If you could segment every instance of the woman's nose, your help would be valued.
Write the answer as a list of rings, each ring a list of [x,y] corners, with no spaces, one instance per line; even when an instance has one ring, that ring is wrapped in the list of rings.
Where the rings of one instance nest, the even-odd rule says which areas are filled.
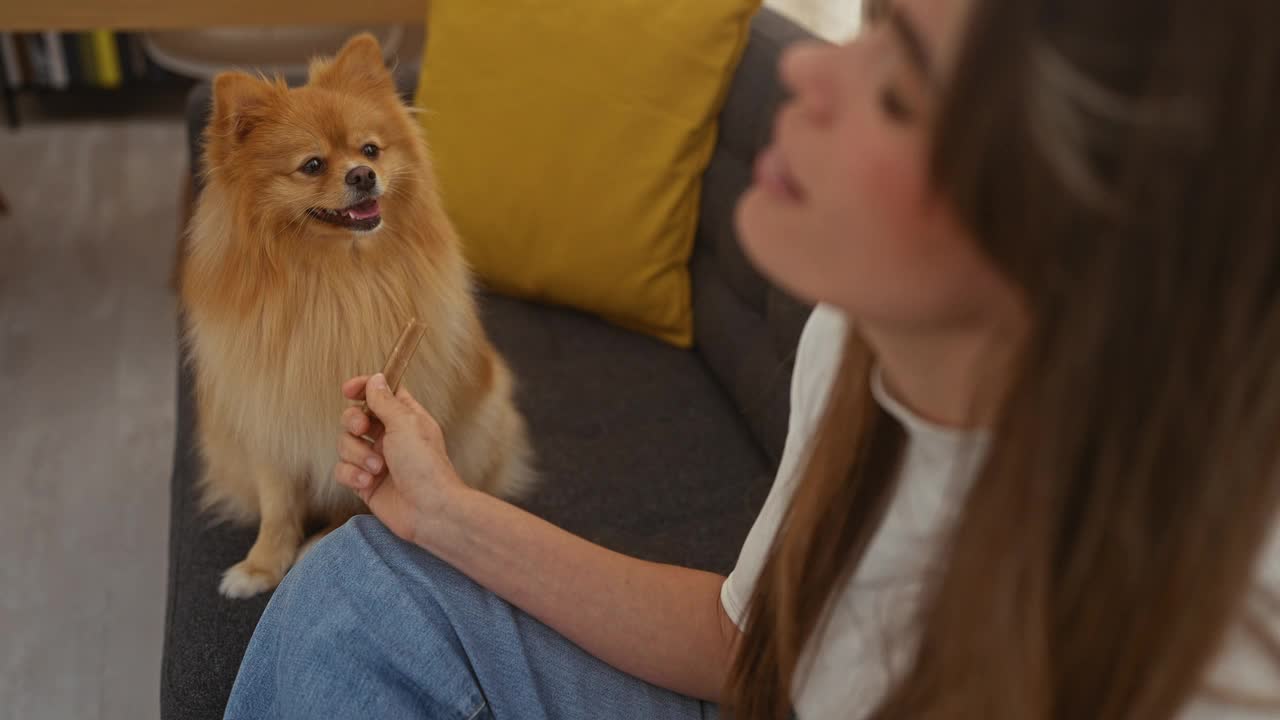
[[[832,106],[832,84],[830,80],[830,64],[834,47],[823,43],[810,42],[795,44],[785,51],[780,62],[780,76],[783,84],[791,93],[796,104],[802,108],[813,122],[821,122],[829,116]]]

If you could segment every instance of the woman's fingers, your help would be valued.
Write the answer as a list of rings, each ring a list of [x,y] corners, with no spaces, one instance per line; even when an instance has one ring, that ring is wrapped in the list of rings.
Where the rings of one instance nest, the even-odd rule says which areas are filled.
[[[368,474],[357,466],[344,462],[340,462],[335,465],[334,472],[334,477],[340,484],[350,488],[355,489],[363,486],[362,483],[367,484],[363,476]]]
[[[381,439],[385,427],[376,418],[372,418],[358,407],[350,407],[343,411],[341,418],[342,425],[344,430],[354,436],[372,440]]]
[[[351,400],[365,400],[369,408],[376,414],[381,410],[383,415],[404,417],[406,408],[413,414],[423,415],[435,420],[426,409],[403,386],[392,396],[380,374],[376,376],[357,376],[344,382],[342,388],[343,396]],[[358,437],[375,437],[380,424],[377,417],[371,418],[355,406],[343,411],[342,420],[343,427],[350,433]],[[375,377],[377,381],[370,383]]]
[[[367,472],[356,466],[341,461],[334,468],[334,475],[338,483],[351,489],[367,506],[371,498],[382,482],[382,478],[377,476],[370,476]]]
[[[380,373],[371,377],[365,387],[365,398],[369,407],[381,422],[391,430],[404,427],[403,423],[407,422],[413,417],[413,410],[398,399],[391,391],[384,376]]]
[[[350,378],[342,384],[342,392],[343,396],[350,400],[360,401],[364,399],[364,390],[369,378],[368,374]]]
[[[334,468],[334,477],[340,484],[355,490],[369,489],[377,479],[366,470],[359,466],[341,460]]]
[[[346,432],[357,437],[376,437],[376,431],[380,430],[379,423],[373,420],[359,408],[353,406],[344,410],[341,417],[342,425]]]
[[[339,458],[344,462],[361,469],[372,477],[381,473],[385,468],[385,462],[366,441],[354,435],[344,433],[339,436],[338,450]]]

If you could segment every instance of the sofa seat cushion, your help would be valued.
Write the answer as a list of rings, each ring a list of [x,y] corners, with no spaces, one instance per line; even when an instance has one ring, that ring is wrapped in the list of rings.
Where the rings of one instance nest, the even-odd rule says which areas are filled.
[[[587,539],[638,557],[727,573],[772,481],[771,469],[739,413],[697,355],[609,325],[579,312],[544,307],[495,296],[486,301],[486,325],[521,382],[517,399],[528,420],[544,485],[523,503],[526,508]]]
[[[518,377],[517,402],[525,413],[543,482],[523,503],[527,509],[587,539],[641,558],[728,572],[770,485],[770,468],[742,418],[696,354],[615,327],[582,313],[493,296],[484,298],[483,315],[491,337]],[[170,578],[165,659],[162,680],[162,715],[167,718],[220,718],[244,650],[267,599],[225,600],[216,591],[222,571],[245,556],[256,529],[213,524],[196,510],[194,484],[202,467],[192,452],[194,415],[189,371],[185,366],[179,377],[179,431],[172,490]]]

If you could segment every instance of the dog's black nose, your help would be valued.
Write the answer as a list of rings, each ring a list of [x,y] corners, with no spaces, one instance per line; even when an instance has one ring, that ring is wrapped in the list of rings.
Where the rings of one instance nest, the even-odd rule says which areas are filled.
[[[358,166],[347,173],[345,180],[347,184],[354,187],[359,190],[367,192],[374,188],[376,181],[376,175],[373,169],[368,166]]]

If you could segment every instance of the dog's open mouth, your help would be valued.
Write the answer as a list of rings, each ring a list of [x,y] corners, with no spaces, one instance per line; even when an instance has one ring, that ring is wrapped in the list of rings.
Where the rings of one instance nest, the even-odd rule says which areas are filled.
[[[381,210],[377,199],[369,199],[355,205],[342,209],[311,208],[308,212],[314,219],[343,228],[358,231],[368,231],[377,228],[381,222]]]

